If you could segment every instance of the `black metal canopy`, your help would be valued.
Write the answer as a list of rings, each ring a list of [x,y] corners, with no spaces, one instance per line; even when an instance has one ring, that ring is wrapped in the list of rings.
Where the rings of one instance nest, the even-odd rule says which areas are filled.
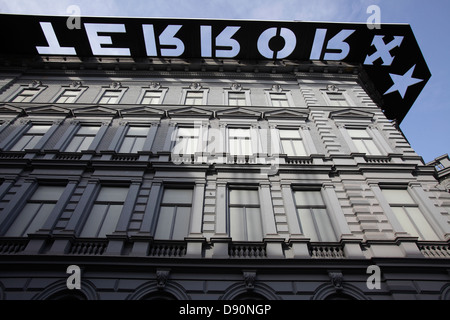
[[[253,60],[337,61],[359,65],[363,67],[381,98],[381,103],[387,117],[401,122],[431,76],[428,68],[410,26],[406,24],[381,24],[379,30],[360,23],[299,22],[275,21],[227,20],[95,17],[34,16],[0,14],[1,36],[1,55],[18,57],[49,56],[53,55],[85,58],[99,56],[110,56],[138,58],[152,57],[209,58]]]

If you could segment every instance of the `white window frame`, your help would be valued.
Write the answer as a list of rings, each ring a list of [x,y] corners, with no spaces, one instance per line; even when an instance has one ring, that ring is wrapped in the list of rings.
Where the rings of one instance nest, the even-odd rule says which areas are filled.
[[[121,139],[120,145],[117,152],[120,153],[131,153],[136,154],[140,151],[144,151],[143,149],[148,136],[150,132],[151,126],[146,126],[140,125],[128,124],[125,133]],[[130,134],[130,130],[133,128],[144,128],[148,129],[146,135]],[[129,138],[134,138],[131,147],[130,151],[127,152],[122,150],[124,147],[125,140]],[[135,147],[137,141],[143,141],[139,143],[142,145],[142,146],[143,147],[138,150],[132,150],[136,148]]]
[[[56,96],[54,100],[54,103],[59,103],[63,104],[68,103],[66,104],[72,103],[76,103],[82,94],[87,88],[77,88],[65,87],[60,90],[60,91]],[[73,101],[67,102],[67,98],[64,102],[59,101],[64,95],[64,94],[69,91],[75,92],[77,93]]]
[[[192,104],[195,105],[207,105],[209,89],[208,88],[204,88],[199,84],[191,84],[191,86],[187,88],[183,88],[181,97],[180,102],[181,105],[192,105],[190,104],[186,104],[186,100],[187,98],[188,92],[191,92],[202,93],[202,100],[201,104]]]
[[[226,149],[228,154],[232,156],[250,156],[254,154],[255,152],[254,147],[255,141],[253,141],[252,132],[252,128],[250,127],[232,126],[228,126],[226,132],[226,145],[227,143]],[[248,153],[232,153],[231,139],[230,132],[232,130],[244,130],[248,131],[248,136],[250,137],[244,137],[240,139],[232,139],[234,140],[238,140],[238,141],[242,140],[247,141],[248,139],[248,145],[250,149]],[[240,145],[240,150],[242,151],[245,146]]]
[[[229,89],[224,89],[224,105],[239,107],[242,106],[251,106],[250,90],[246,89],[237,90]],[[233,94],[241,94],[244,96],[245,104],[243,105],[238,105],[230,104],[230,95],[232,95]]]
[[[168,88],[160,88],[156,89],[150,88],[143,88],[141,93],[137,101],[137,104],[148,105],[158,105],[163,104]],[[159,101],[156,103],[144,103],[144,99],[146,98],[146,94],[148,93],[159,93]]]
[[[46,187],[52,187],[60,189],[62,195],[66,187],[62,185],[38,185],[31,196],[27,199],[26,203],[20,212],[9,227],[4,236],[12,236],[25,237],[28,233],[32,233],[37,231],[44,226],[45,222],[49,218],[57,203],[60,197],[55,197],[55,199],[33,199],[39,191],[41,191]],[[31,210],[30,207],[34,204],[38,205],[38,209],[37,207],[32,214],[31,214],[25,210]],[[13,228],[17,228],[23,229],[20,233],[14,232]],[[38,217],[41,221],[37,225],[33,226],[33,224]],[[46,212],[41,210],[44,210],[44,206],[48,206]],[[39,215],[45,215],[42,217]],[[33,227],[32,230],[29,228]]]
[[[352,100],[349,96],[347,92],[347,90],[334,88],[333,90],[325,89],[327,90],[320,90],[326,103],[326,105],[331,106],[335,106],[348,107],[355,106],[354,102]],[[329,94],[338,94],[342,96],[343,100],[331,100]],[[334,101],[345,101],[345,104],[337,103]]]
[[[192,155],[198,152],[202,152],[201,148],[203,147],[201,139],[202,135],[202,127],[199,126],[185,125],[181,123],[177,125],[175,133],[175,140],[171,149],[173,154],[180,155]],[[191,134],[188,138],[183,137],[184,140],[188,140],[185,142],[181,142],[179,138],[180,138],[180,129],[197,130],[197,136]],[[194,152],[186,152],[185,147],[190,144],[193,140],[195,144]],[[188,150],[191,151],[193,150]]]
[[[426,216],[419,202],[412,193],[408,187],[392,187],[382,186],[380,187],[383,199],[389,207],[393,215],[391,218],[397,219],[396,220],[403,230],[412,236],[417,236],[419,240],[432,241],[441,240],[436,230],[433,225]],[[398,190],[404,192],[411,198],[412,202],[396,203],[389,202],[389,201],[385,194],[390,190]],[[420,217],[413,217],[408,208],[412,208],[417,209],[417,214],[420,213]],[[402,213],[406,219],[401,219],[398,214],[396,208],[401,208]],[[424,237],[424,232],[426,233],[430,232],[434,234],[432,237]],[[423,221],[417,221],[417,219],[421,219]],[[429,229],[425,232],[424,228]]]
[[[77,126],[76,130],[71,136],[64,148],[64,152],[82,152],[88,150],[94,141],[94,140],[96,136],[99,132],[101,128],[101,124],[92,124],[88,123],[84,124],[84,123]],[[76,149],[75,151],[68,151],[69,146],[71,145],[74,140],[74,139],[79,136],[88,137],[92,137],[92,139],[86,149],[80,149],[81,147],[84,143],[85,139],[83,139],[83,140]],[[80,130],[84,127],[94,127],[98,128],[97,132],[94,134],[85,134],[79,135]]]
[[[229,229],[229,234],[233,241],[238,242],[259,242],[263,240],[264,234],[261,201],[258,188],[249,186],[230,186],[228,189],[228,205]],[[256,192],[256,196],[258,200],[258,204],[250,203],[231,203],[231,192],[237,192],[242,191],[244,192],[249,191]],[[233,227],[234,223],[234,214],[241,214],[244,216],[239,218],[243,223],[242,228],[243,234],[236,234]],[[249,213],[247,209],[259,209],[253,213]],[[238,212],[232,213],[232,209],[237,209]],[[254,238],[250,238],[250,233],[254,234]],[[249,232],[252,227],[256,228],[250,232]],[[248,214],[258,215],[255,217]]]
[[[379,156],[384,155],[387,153],[385,151],[377,140],[377,138],[373,135],[371,131],[366,128],[360,127],[352,127],[346,126],[345,131],[349,138],[352,143],[354,150],[351,150],[358,153],[364,153],[369,156]],[[348,130],[356,130],[363,131],[367,133],[368,137],[352,137],[352,136]],[[374,145],[378,152],[379,153],[374,153],[370,151],[370,150],[364,141],[371,141]],[[364,146],[369,152],[365,152],[359,148],[357,144],[356,145],[355,140],[361,140]]]
[[[176,188],[169,186],[163,188],[160,202],[158,212],[158,218],[155,225],[155,229],[154,238],[157,240],[182,240],[189,235],[190,229],[190,225],[192,217],[192,205],[194,197],[194,189],[191,187]],[[164,203],[164,197],[166,192],[170,192],[172,190],[191,190],[191,197],[192,197],[190,202],[170,202]],[[163,236],[159,235],[160,231],[159,226],[162,220],[161,221],[162,208],[167,208],[172,209],[172,218],[170,224],[170,230],[167,236]],[[184,230],[182,239],[177,237],[180,236],[175,234],[175,228],[181,226],[177,222],[181,214],[187,214],[189,215],[187,224],[183,225]],[[178,210],[179,207],[184,208],[189,208],[189,213],[183,213]]]
[[[322,189],[312,188],[305,188],[293,187],[291,190],[295,207],[296,217],[302,234],[310,238],[311,242],[336,242],[337,240],[336,230],[330,215],[329,209],[327,208],[325,195],[323,194]],[[320,198],[321,202],[320,204],[302,203],[297,203],[295,192],[312,192],[317,194]],[[309,215],[301,217],[299,210],[300,209],[309,211]],[[306,231],[304,225],[307,225],[306,219],[310,219],[309,224],[314,226]],[[321,224],[319,220],[321,220],[326,224]],[[319,215],[323,216],[319,219]],[[323,210],[320,212],[317,210]]]
[[[120,219],[129,190],[129,187],[117,186],[112,186],[104,185],[106,186],[101,186],[95,200],[92,205],[89,216],[87,217],[83,227],[80,232],[80,237],[97,238],[105,238],[107,234],[110,234],[114,232]],[[105,200],[99,199],[102,192],[108,188],[117,188],[123,189],[124,192],[123,199]],[[99,217],[95,217],[93,211],[106,205],[106,209],[100,217],[100,221],[94,219]],[[95,234],[91,234],[87,228],[88,225],[90,227],[97,224]],[[111,215],[113,206],[118,209],[118,214],[115,216]],[[105,222],[112,217],[112,225],[111,223],[107,231],[102,230],[109,226]]]
[[[31,123],[24,133],[19,137],[10,148],[9,150],[12,151],[23,151],[29,149],[33,149],[51,128],[53,124],[43,123]],[[37,133],[30,132],[30,131],[39,126],[47,126],[48,128],[45,132],[41,132]],[[25,137],[31,137],[25,144],[24,146],[19,149],[15,148],[19,143],[19,142],[23,141]],[[32,143],[32,147],[28,147],[29,144],[30,146],[30,142]],[[38,140],[34,138],[39,137]]]
[[[282,154],[286,154],[286,156],[291,157],[296,157],[309,156],[311,153],[308,147],[304,136],[301,128],[292,128],[278,127],[277,130],[278,136],[280,143],[280,153]],[[294,141],[298,141],[302,144],[301,145],[305,152],[305,154],[299,155],[293,155],[287,154],[282,142],[289,139],[283,138],[281,136],[281,131],[289,131],[294,131],[298,132],[299,136],[299,139],[292,140]]]

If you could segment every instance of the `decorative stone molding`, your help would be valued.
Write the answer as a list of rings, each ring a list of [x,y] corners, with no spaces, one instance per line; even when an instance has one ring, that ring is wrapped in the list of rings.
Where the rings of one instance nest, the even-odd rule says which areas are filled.
[[[241,84],[237,83],[232,83],[230,88],[231,88],[232,91],[242,91],[242,87]]]
[[[157,288],[161,290],[165,288],[168,278],[170,274],[170,270],[166,270],[158,269],[156,272]]]
[[[120,89],[122,87],[121,82],[113,82],[108,86],[112,89]]]
[[[340,272],[329,272],[328,274],[330,278],[331,282],[331,283],[337,291],[339,291],[343,289],[342,285],[343,281],[343,274]]]
[[[283,91],[282,87],[280,86],[282,85],[275,84],[277,85],[272,85],[271,91],[272,90],[273,92],[277,92],[279,93]]]
[[[37,88],[42,85],[42,82],[38,80],[34,80],[27,86],[30,88]]]
[[[256,272],[254,271],[245,271],[243,272],[244,282],[247,290],[251,290],[254,289],[256,278]]]
[[[161,86],[159,82],[151,82],[149,85],[149,89],[153,90],[157,90],[161,88]]]
[[[339,90],[339,89],[336,85],[330,84],[328,86],[327,84],[326,90],[329,92],[338,92]]]
[[[80,81],[73,81],[69,86],[69,88],[74,89],[78,89],[80,86],[81,88],[82,82]]]
[[[199,91],[203,88],[202,87],[200,83],[191,83],[189,87],[190,90],[195,90]]]

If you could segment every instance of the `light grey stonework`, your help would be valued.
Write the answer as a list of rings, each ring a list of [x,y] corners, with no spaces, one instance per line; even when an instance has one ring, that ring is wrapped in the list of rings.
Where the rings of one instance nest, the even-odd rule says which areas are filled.
[[[425,164],[410,146],[393,119],[388,119],[371,98],[358,67],[350,66],[343,72],[316,68],[314,73],[281,67],[259,67],[257,73],[249,62],[238,72],[211,67],[208,71],[176,69],[176,60],[169,72],[159,65],[154,71],[132,70],[81,70],[68,66],[68,70],[46,69],[36,66],[16,72],[4,69],[0,74],[0,256],[0,299],[55,299],[70,294],[78,299],[142,299],[170,297],[176,299],[238,299],[244,296],[274,300],[343,298],[362,299],[450,299],[450,199],[447,180],[437,181],[434,163]],[[164,192],[174,187],[193,191],[189,221],[184,239],[158,239],[156,235]],[[63,194],[39,228],[26,236],[12,237],[5,235],[39,186],[45,185],[65,185]],[[102,187],[128,187],[115,225],[105,237],[83,239],[80,235]],[[259,241],[237,241],[232,238],[229,189],[258,189],[259,222],[253,221],[248,228],[261,228]],[[335,242],[314,241],[298,217],[303,205],[293,193],[297,191],[319,191]],[[421,238],[409,232],[382,190],[393,189],[408,191],[416,206],[437,236],[433,239]],[[202,136],[196,152],[178,157],[172,153],[178,128],[201,127]],[[232,156],[229,147],[230,129],[249,129],[253,153],[246,156]],[[51,131],[34,148],[11,152],[12,146],[34,125],[51,125]],[[301,157],[280,152],[281,138],[271,132],[296,129],[307,153]],[[149,127],[141,150],[134,153],[119,153],[130,126]],[[95,126],[99,128],[85,152],[64,152],[82,126]],[[82,268],[81,289],[75,293],[66,291],[66,267],[73,264]],[[74,103],[54,103],[62,89],[71,85],[76,78],[83,90]],[[34,80],[39,80],[41,91],[30,103],[12,102],[13,98]],[[361,150],[350,130],[364,130],[380,154],[371,155]],[[98,104],[101,93],[120,82],[121,98],[118,104]],[[144,105],[139,100],[148,88],[164,88],[164,99],[161,103]],[[185,106],[182,98],[189,89],[207,94],[203,105]],[[367,267],[375,265],[381,269],[381,289],[369,289]],[[246,92],[247,106],[229,106],[226,97],[231,92]],[[269,92],[286,93],[288,106],[272,106]],[[327,92],[340,92],[347,101],[341,105],[333,105]]]

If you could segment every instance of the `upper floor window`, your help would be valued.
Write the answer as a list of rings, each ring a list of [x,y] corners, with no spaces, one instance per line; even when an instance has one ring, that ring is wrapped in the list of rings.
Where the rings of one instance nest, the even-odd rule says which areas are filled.
[[[202,105],[203,103],[204,92],[202,91],[188,91],[186,92],[185,103],[187,105]]]
[[[34,148],[39,141],[50,128],[52,126],[48,125],[32,125],[22,136],[15,144],[11,149],[11,151],[22,151],[26,149],[30,149]]]
[[[149,127],[130,126],[127,131],[126,135],[124,137],[120,148],[118,152],[121,153],[137,153],[138,151],[142,151],[149,131]]]
[[[38,187],[14,221],[4,236],[13,236],[22,237],[37,231],[42,227],[60,198],[65,188],[64,186],[47,186],[43,185]]]
[[[87,150],[92,143],[96,135],[100,128],[99,126],[81,126],[68,145],[65,149],[66,152],[78,152],[82,151]]]
[[[148,90],[146,91],[145,91],[143,96],[142,99],[141,104],[161,104],[162,102],[162,91],[157,91],[151,90],[153,91]]]
[[[262,223],[259,196],[257,189],[229,189],[229,208],[230,230],[230,235],[233,241],[262,241],[263,237]]]
[[[343,93],[344,92],[326,92],[329,102],[329,105],[334,106],[349,106],[349,105],[348,101]]]
[[[365,129],[347,129],[347,131],[352,140],[353,143],[358,151],[359,152],[364,153],[368,155],[381,155],[380,149],[378,148],[373,140],[373,139]]]
[[[382,192],[393,212],[396,218],[405,231],[409,233],[410,235],[415,236],[422,240],[440,240],[435,232],[420,210],[418,205],[414,200],[406,189],[382,189]]]
[[[320,191],[312,191],[294,190],[294,198],[297,211],[298,219],[302,232],[306,237],[310,238],[312,242],[336,242],[336,237]]]
[[[105,90],[99,101],[100,104],[117,104],[119,101],[122,94],[122,91],[120,90]]]
[[[189,234],[189,226],[193,194],[193,189],[165,189],[163,195],[160,206],[160,209],[155,234],[155,239],[170,240],[183,240]]]
[[[62,93],[58,98],[56,101],[56,103],[74,103],[77,99],[81,92],[81,90],[67,89],[62,92]]]
[[[80,234],[80,237],[96,237],[103,238],[115,231],[129,188],[127,187],[112,187],[102,186],[93,205],[92,209]]]
[[[183,155],[189,154],[193,154],[197,151],[199,139],[199,132],[200,132],[199,128],[189,127],[179,127],[177,130],[176,144],[173,149],[173,153]]]
[[[251,134],[250,129],[236,128],[229,128],[228,132],[229,152],[232,155],[252,155],[251,138]]]
[[[290,129],[280,129],[279,132],[282,148],[284,153],[289,156],[306,156],[307,154],[305,147],[300,134],[300,130]]]
[[[41,90],[37,89],[23,89],[20,93],[13,98],[12,102],[31,102],[37,95]]]
[[[289,101],[286,93],[284,92],[280,92],[274,93],[276,92],[270,92],[269,95],[272,106],[281,107],[289,107]]]
[[[228,92],[228,105],[233,106],[246,106],[247,104],[246,92]]]

